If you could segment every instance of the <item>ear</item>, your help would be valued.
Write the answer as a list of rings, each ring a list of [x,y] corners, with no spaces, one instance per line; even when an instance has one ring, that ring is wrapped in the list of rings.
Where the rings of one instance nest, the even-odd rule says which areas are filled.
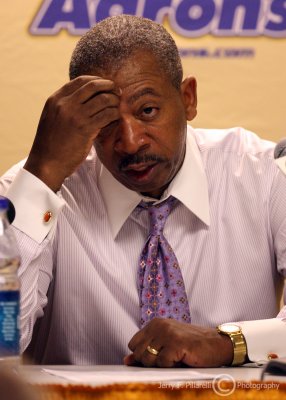
[[[188,77],[182,82],[181,87],[181,93],[187,119],[188,120],[190,121],[194,119],[197,114],[197,86],[196,79],[193,77]]]

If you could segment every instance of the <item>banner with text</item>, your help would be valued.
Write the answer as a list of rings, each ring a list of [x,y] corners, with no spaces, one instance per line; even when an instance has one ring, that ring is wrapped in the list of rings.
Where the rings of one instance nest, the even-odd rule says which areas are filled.
[[[68,80],[68,64],[73,49],[80,36],[99,21],[109,16],[125,13],[149,18],[164,25],[174,37],[179,48],[183,63],[185,75],[194,75],[198,82],[198,117],[191,123],[197,127],[221,128],[241,125],[256,132],[262,137],[276,141],[286,135],[284,111],[286,103],[284,93],[286,86],[286,0],[24,0],[14,0],[13,4],[5,1],[1,7],[1,81],[2,95],[0,100],[1,112],[1,146],[0,169],[1,173],[11,165],[27,155],[37,128],[37,123],[43,106],[47,98]]]

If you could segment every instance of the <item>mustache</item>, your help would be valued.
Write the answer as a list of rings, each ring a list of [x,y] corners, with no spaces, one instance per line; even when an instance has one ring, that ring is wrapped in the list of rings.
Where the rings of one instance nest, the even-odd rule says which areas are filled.
[[[159,162],[163,162],[166,160],[165,159],[155,154],[141,154],[143,155],[137,154],[131,154],[133,155],[129,155],[122,158],[119,164],[119,169],[122,170],[126,169],[129,165],[139,164],[142,163],[146,163],[151,161],[159,163]]]

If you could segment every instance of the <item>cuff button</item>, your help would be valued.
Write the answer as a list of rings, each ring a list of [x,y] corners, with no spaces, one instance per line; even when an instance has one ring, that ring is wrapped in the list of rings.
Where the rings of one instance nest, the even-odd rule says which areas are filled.
[[[51,211],[47,211],[44,213],[43,220],[45,223],[49,223],[52,218],[52,213]]]
[[[269,361],[270,360],[278,358],[278,355],[275,353],[268,353],[267,357]]]

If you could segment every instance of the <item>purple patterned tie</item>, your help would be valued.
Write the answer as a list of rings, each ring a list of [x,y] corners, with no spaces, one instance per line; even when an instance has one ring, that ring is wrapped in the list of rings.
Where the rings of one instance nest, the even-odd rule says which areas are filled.
[[[187,322],[191,321],[188,301],[186,293],[183,279],[177,259],[171,247],[164,236],[163,231],[166,220],[177,200],[171,196],[167,200],[157,205],[153,205],[149,203],[141,202],[139,207],[148,208],[150,219],[150,231],[149,236],[140,257],[139,274],[139,290],[141,313],[141,324],[143,328],[150,320],[156,317],[167,318],[172,318],[180,321]]]

